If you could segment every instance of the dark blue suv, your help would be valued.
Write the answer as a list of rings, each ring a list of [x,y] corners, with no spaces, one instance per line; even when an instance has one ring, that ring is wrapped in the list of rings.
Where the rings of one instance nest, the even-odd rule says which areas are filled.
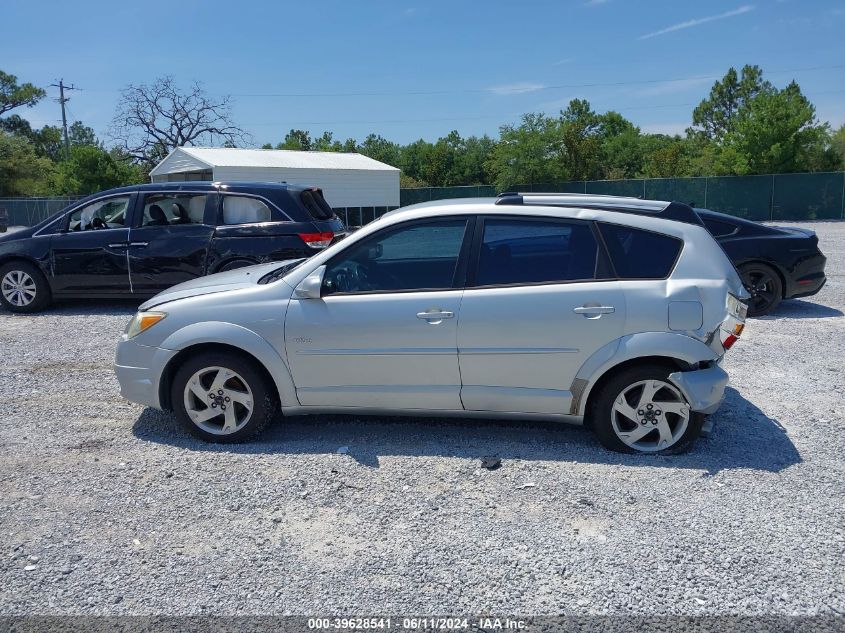
[[[43,308],[56,298],[149,297],[168,287],[196,277],[258,263],[308,257],[345,235],[345,228],[317,188],[277,183],[173,182],[140,185],[109,190],[86,197],[31,228],[0,237],[0,301],[9,311],[33,312]]]

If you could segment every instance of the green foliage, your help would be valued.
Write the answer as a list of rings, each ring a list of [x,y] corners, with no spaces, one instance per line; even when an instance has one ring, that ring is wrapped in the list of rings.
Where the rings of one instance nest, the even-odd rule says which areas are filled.
[[[515,184],[528,184],[566,180],[570,174],[564,170],[560,157],[561,151],[557,120],[542,114],[533,113],[523,115],[521,124],[516,127],[508,125],[500,127],[500,140],[491,153],[486,166],[497,188],[503,190]]]
[[[52,191],[50,182],[54,171],[54,163],[47,158],[39,156],[32,145],[25,138],[0,131],[0,196],[28,196],[49,195]]]
[[[0,71],[0,115],[22,106],[31,107],[46,96],[46,92],[30,83],[19,84],[16,76]]]
[[[58,164],[55,179],[55,192],[64,195],[86,195],[107,189],[124,185],[144,182],[145,176],[140,168],[125,160],[120,160],[97,145],[89,145],[72,146],[70,158]]]
[[[738,78],[735,68],[730,68],[723,79],[714,84],[707,99],[703,100],[693,111],[693,127],[688,131],[692,135],[700,135],[710,141],[720,141],[734,129],[735,122],[746,105],[757,95],[771,93],[774,89],[770,82],[762,80],[762,70],[757,66],[745,65]]]
[[[831,141],[831,150],[835,161],[838,158],[838,169],[845,169],[845,124],[843,124],[837,131],[832,134]]]

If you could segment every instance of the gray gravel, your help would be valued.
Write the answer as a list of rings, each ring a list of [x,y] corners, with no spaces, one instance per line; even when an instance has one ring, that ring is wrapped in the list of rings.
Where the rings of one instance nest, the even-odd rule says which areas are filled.
[[[35,317],[0,313],[1,391],[5,414],[0,425],[0,578],[0,614],[73,614],[448,613],[845,614],[845,457],[845,375],[845,223],[813,223],[828,257],[829,284],[814,299],[786,302],[774,316],[751,321],[744,336],[725,361],[733,382],[725,405],[715,416],[716,432],[682,457],[624,456],[606,452],[584,429],[518,424],[325,416],[284,420],[261,443],[231,448],[201,444],[175,428],[169,416],[122,401],[110,369],[115,342],[136,306],[111,303],[64,304]],[[502,466],[490,472],[479,467],[483,456],[499,456]]]

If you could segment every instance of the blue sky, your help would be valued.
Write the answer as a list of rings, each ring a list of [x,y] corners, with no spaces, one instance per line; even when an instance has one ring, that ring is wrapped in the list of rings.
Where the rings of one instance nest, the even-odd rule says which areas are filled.
[[[760,64],[769,79],[781,87],[794,77],[817,107],[819,118],[837,126],[845,120],[845,2],[829,0],[742,0],[709,2],[605,0],[486,2],[399,0],[264,2],[207,0],[56,2],[6,0],[3,4],[0,69],[44,87],[62,77],[79,87],[68,104],[71,121],[78,118],[105,136],[121,87],[171,73],[180,84],[199,80],[209,93],[233,95],[235,121],[251,134],[256,144],[279,141],[291,127],[361,139],[371,131],[403,143],[422,137],[431,141],[455,128],[463,135],[488,133],[495,136],[501,123],[515,122],[524,111],[556,113],[574,97],[588,98],[597,110],[616,109],[647,131],[680,132],[689,124],[692,109],[731,65]],[[30,110],[17,110],[38,125],[58,122],[59,104],[49,99]]]

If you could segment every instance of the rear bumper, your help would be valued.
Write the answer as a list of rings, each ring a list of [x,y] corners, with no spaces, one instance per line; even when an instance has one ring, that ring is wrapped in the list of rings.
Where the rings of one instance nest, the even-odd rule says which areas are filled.
[[[689,403],[692,410],[699,413],[708,414],[715,412],[723,402],[725,389],[728,383],[728,375],[719,365],[715,364],[707,368],[690,371],[676,372],[669,375],[669,379],[683,394]]]
[[[177,351],[141,345],[127,339],[122,341],[118,344],[114,366],[114,370],[120,386],[121,395],[128,400],[148,407],[161,408],[159,393],[160,379],[164,368]]]
[[[805,297],[817,294],[824,286],[827,280],[825,275],[821,272],[821,276],[815,276],[808,278],[803,278],[796,281],[793,285],[793,292],[787,297],[788,299]]]

